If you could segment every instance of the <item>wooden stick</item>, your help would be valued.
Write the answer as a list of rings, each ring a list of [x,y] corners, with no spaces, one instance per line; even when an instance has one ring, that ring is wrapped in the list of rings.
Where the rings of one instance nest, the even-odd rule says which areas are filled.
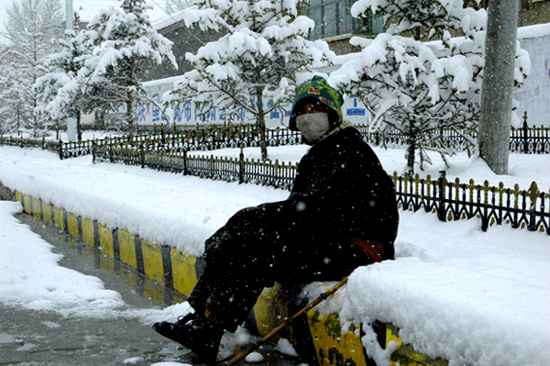
[[[330,289],[323,293],[316,299],[310,303],[284,322],[275,328],[260,340],[251,344],[248,348],[237,355],[230,360],[222,363],[223,366],[229,366],[233,365],[237,363],[243,359],[248,355],[257,349],[272,338],[282,330],[292,323],[298,318],[303,315],[336,292],[339,289],[347,283],[349,277],[346,277],[337,284]]]

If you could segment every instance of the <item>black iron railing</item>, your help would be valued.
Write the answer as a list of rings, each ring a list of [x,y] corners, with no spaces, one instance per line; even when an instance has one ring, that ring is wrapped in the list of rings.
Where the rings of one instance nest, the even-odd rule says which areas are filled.
[[[433,179],[429,176],[423,179],[416,175],[412,177],[407,175],[399,176],[395,172],[393,177],[398,195],[398,203],[404,210],[417,211],[423,209],[427,212],[436,213],[441,221],[450,221],[480,217],[482,230],[487,230],[488,226],[508,224],[515,228],[526,228],[531,231],[542,231],[550,235],[550,193],[539,191],[537,184],[533,182],[528,190],[521,190],[517,184],[514,188],[506,188],[502,182],[498,187],[492,186],[486,181],[482,184],[476,184],[472,179],[467,183],[460,182],[458,178],[451,182],[447,181],[444,171],[439,178]]]
[[[509,224],[514,228],[524,227],[531,231],[542,231],[550,235],[550,193],[540,192],[534,181],[528,191],[520,190],[517,185],[512,189],[504,187],[502,183],[497,187],[491,187],[487,181],[482,185],[476,184],[471,180],[467,183],[462,183],[457,179],[453,182],[447,181],[444,172],[438,179],[433,179],[429,176],[424,179],[416,175],[412,177],[408,175],[399,176],[395,172],[392,177],[396,188],[399,206],[404,210],[415,211],[421,210],[436,213],[441,221],[448,221],[480,217],[482,226],[483,231],[494,224]],[[142,148],[126,148],[116,149],[105,147],[95,152],[95,159],[99,161],[118,162],[165,171],[174,172],[206,178],[244,183],[252,183],[286,189],[291,189],[296,173],[296,164],[276,162],[245,159],[242,152],[238,158],[203,157],[193,156],[191,152],[183,151],[174,154],[162,152],[158,153],[151,153]]]
[[[152,135],[139,135],[131,140],[125,137],[118,137],[95,140],[95,146],[113,145],[114,148],[131,146],[138,149],[142,146],[147,151],[172,153],[182,151],[203,151],[227,148],[250,147],[260,147],[259,129],[255,126],[235,126],[228,127],[206,128],[174,132],[169,132]],[[533,127],[529,128],[512,129],[510,137],[510,152],[533,154],[550,154],[550,128],[542,127]],[[368,126],[356,126],[363,136],[365,140],[374,146],[407,146],[408,137],[396,130],[383,133],[369,131]],[[297,132],[278,128],[267,131],[267,144],[271,147],[297,144],[301,143],[301,135]],[[94,150],[90,141],[81,144],[71,143],[64,143],[60,147],[60,156],[64,158],[88,154]],[[460,150],[465,148],[465,137],[456,132],[448,131],[442,131],[438,136],[441,146]]]
[[[58,153],[61,159],[93,154],[95,148],[109,146],[115,149],[120,148],[141,148],[148,152],[159,153],[175,153],[183,151],[202,151],[226,148],[249,147],[260,147],[259,129],[255,126],[249,125],[234,125],[226,127],[207,127],[142,135],[137,135],[132,138],[122,136],[78,142],[54,142],[43,139],[0,138],[0,144],[24,147],[37,147],[50,150]],[[538,154],[550,154],[550,127],[524,127],[517,129],[512,129],[510,135],[510,151],[515,153]],[[368,126],[356,126],[367,142],[374,146],[385,146],[394,147],[407,145],[408,137],[396,130],[388,130],[383,133],[375,132],[370,132]],[[301,137],[299,133],[282,128],[267,130],[267,143],[269,147],[297,144],[301,143]],[[452,131],[440,131],[438,134],[439,146],[460,150],[465,148],[465,136]]]

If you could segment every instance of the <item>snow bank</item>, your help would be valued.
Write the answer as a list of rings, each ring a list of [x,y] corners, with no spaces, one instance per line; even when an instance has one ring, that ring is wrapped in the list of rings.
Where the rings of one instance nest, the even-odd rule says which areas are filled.
[[[347,286],[337,292],[330,300],[320,304],[317,309],[324,313],[339,313],[344,331],[353,322],[363,323],[367,334],[363,339],[364,347],[372,347],[369,328],[374,320],[391,323],[399,328],[399,336],[404,342],[412,345],[415,350],[433,358],[439,357],[449,360],[449,365],[491,365],[508,366],[519,365],[544,366],[550,363],[550,334],[547,329],[550,322],[550,239],[546,233],[532,233],[507,227],[493,227],[487,232],[482,232],[475,220],[441,223],[433,214],[402,212],[399,233],[396,245],[396,260],[359,268],[351,275]],[[313,300],[336,283],[313,283],[306,288],[308,299]],[[387,364],[390,354],[376,348],[375,357],[381,366]]]
[[[104,288],[103,284],[99,279],[59,266],[60,255],[52,253],[52,246],[39,237],[12,215],[21,211],[21,204],[14,202],[0,201],[0,257],[0,299],[5,304],[35,310],[53,310],[66,314],[76,313],[83,314],[89,314],[106,309],[114,309],[124,304],[118,293]]]
[[[204,241],[226,222],[229,217],[239,209],[259,204],[269,200],[285,199],[289,192],[256,186],[245,186],[235,183],[213,182],[209,191],[204,189],[204,180],[194,177],[185,177],[132,167],[110,164],[92,164],[91,156],[61,161],[52,153],[36,150],[20,150],[16,148],[1,148],[0,182],[12,190],[17,189],[32,196],[40,197],[45,201],[85,218],[96,219],[112,228],[121,228],[157,244],[176,246],[181,252],[195,256],[202,255]]]
[[[485,234],[474,221],[462,221],[442,224],[433,215],[420,213],[406,213],[402,219],[397,246],[397,260],[358,269],[350,278],[343,304],[343,315],[368,322],[375,319],[392,323],[400,329],[400,337],[420,352],[433,357],[438,356],[450,360],[450,365],[547,365],[550,361],[550,333],[547,328],[550,323],[550,238],[544,233],[531,233],[507,227],[493,227]]]

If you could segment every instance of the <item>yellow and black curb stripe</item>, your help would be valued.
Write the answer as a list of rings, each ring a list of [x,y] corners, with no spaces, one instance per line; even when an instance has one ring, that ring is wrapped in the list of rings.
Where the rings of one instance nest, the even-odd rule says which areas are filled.
[[[188,297],[204,267],[202,259],[182,254],[173,247],[155,244],[123,229],[111,228],[97,220],[83,218],[37,198],[15,191],[15,200],[22,204],[24,212],[56,227],[76,241],[83,244],[83,254],[94,256],[100,269],[117,270],[123,265],[161,285],[164,291],[158,291],[159,286],[154,288],[134,275],[124,279],[146,296],[154,300],[170,303],[183,301]],[[303,320],[288,328],[282,335],[292,341],[301,355],[311,355],[311,360],[322,366],[371,366],[376,364],[366,354],[361,342],[362,331],[359,325],[351,326],[347,333],[342,334],[338,314],[321,314],[315,309],[311,309]],[[247,325],[259,334],[264,335],[280,324],[282,320],[298,310],[298,304],[292,305],[285,290],[278,284],[263,291],[256,304]],[[399,338],[397,329],[391,325],[379,323],[374,326],[380,344],[384,349],[392,342],[397,342],[399,347],[392,355],[391,365],[396,366],[443,366],[448,364],[446,360],[432,359],[418,353],[409,345],[404,344]],[[107,262],[101,259],[99,252],[115,260]]]
[[[73,239],[113,259],[115,263],[110,266],[118,266],[122,264],[145,276],[163,286],[167,291],[161,296],[148,296],[157,301],[172,302],[174,295],[182,301],[189,294],[202,270],[203,266],[197,264],[202,260],[178,252],[175,248],[155,244],[125,230],[116,228],[112,229],[97,220],[86,219],[69,212],[63,208],[57,207],[44,201],[16,191],[15,200],[22,203],[24,212],[56,227]]]

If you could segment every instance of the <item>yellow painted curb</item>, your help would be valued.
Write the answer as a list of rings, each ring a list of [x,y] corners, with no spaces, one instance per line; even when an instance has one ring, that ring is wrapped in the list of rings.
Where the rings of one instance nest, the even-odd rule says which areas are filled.
[[[52,205],[42,202],[43,206],[43,221],[49,224],[52,224],[54,221],[54,217],[52,213]]]
[[[170,255],[171,261],[174,290],[187,297],[189,296],[197,281],[196,258],[181,253],[175,248],[171,248]]]
[[[92,248],[95,248],[96,244],[95,230],[94,225],[94,221],[93,221],[89,219],[81,219],[82,239],[83,242]]]
[[[135,247],[135,236],[126,231],[127,230],[118,229],[118,241],[120,253],[120,261],[125,264],[136,270],[137,270],[137,257]]]
[[[102,223],[98,223],[98,236],[99,244],[98,249],[104,254],[112,258],[115,258],[114,251],[113,234],[112,230]]]
[[[360,331],[358,327],[354,325],[347,333],[343,334],[340,325],[340,320],[338,314],[322,314],[312,309],[308,314],[308,321],[314,341],[317,358],[321,366],[338,365],[344,365],[367,366],[366,360],[363,351],[363,347],[360,338]]]
[[[163,260],[160,246],[154,244],[147,241],[142,241],[142,248],[144,268],[144,274],[148,277],[154,280],[163,285],[165,285],[165,279],[163,265]]]

